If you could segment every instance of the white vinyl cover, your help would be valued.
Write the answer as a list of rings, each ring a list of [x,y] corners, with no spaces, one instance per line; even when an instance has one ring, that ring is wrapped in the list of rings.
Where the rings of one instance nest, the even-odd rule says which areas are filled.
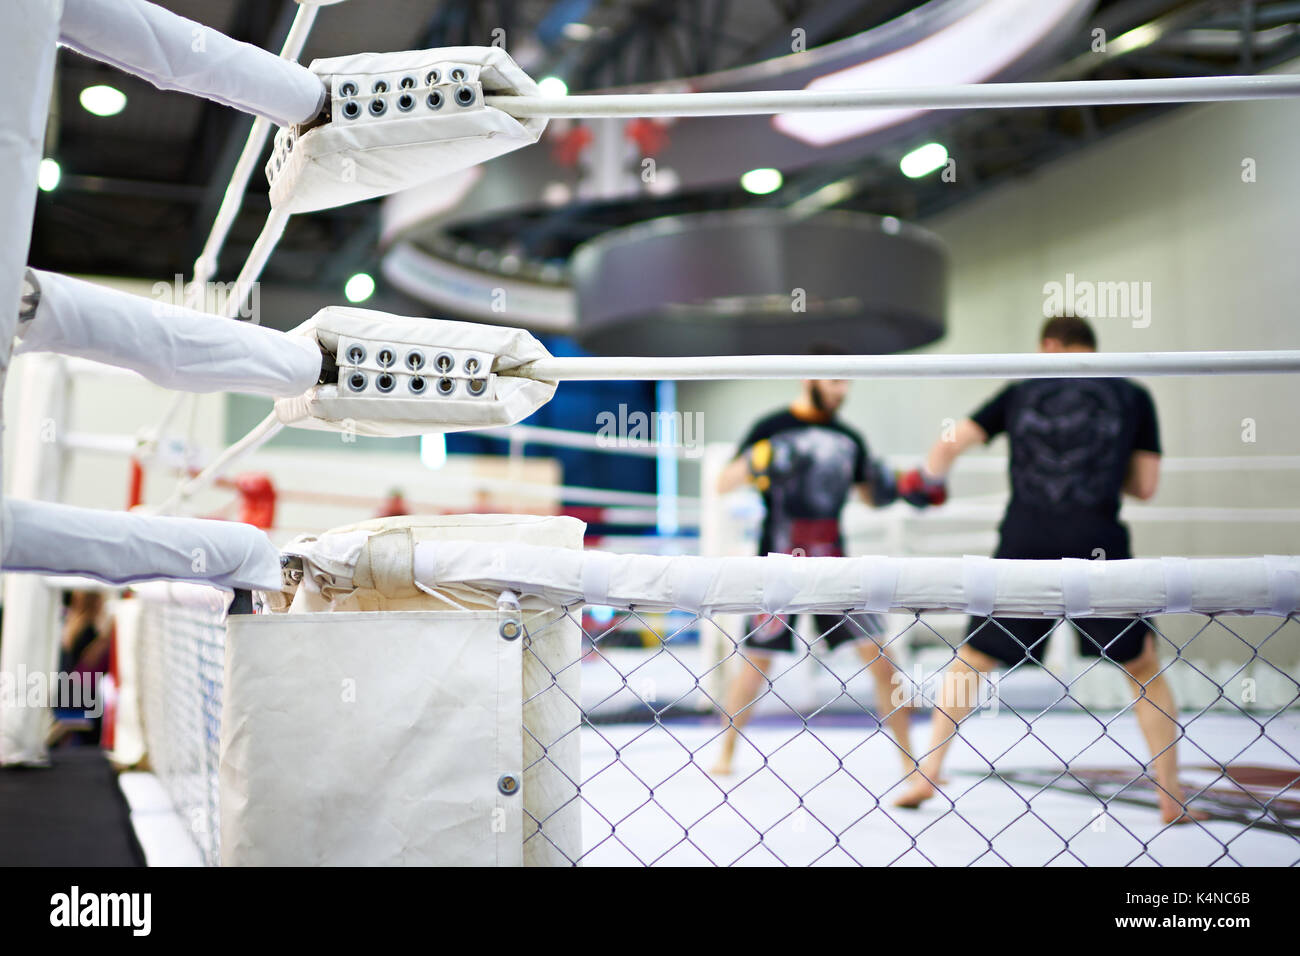
[[[53,273],[29,270],[41,293],[35,317],[20,326],[17,353],[40,351],[77,356],[136,371],[152,382],[166,388],[194,392],[228,391],[271,396],[296,395],[313,386],[320,375],[321,351],[309,341],[279,331],[146,298]]]
[[[266,118],[280,125],[304,122],[319,114],[326,92],[319,78],[306,68],[253,45],[231,39],[217,31],[142,0],[65,0],[59,41],[74,50],[145,79],[160,89],[188,92]]]
[[[579,711],[581,634],[575,621],[550,607],[519,612],[530,641],[502,639],[501,593],[483,593],[466,605],[415,585],[411,565],[419,543],[465,540],[505,552],[523,542],[565,551],[581,549],[585,525],[573,518],[507,515],[379,518],[296,541],[285,550],[300,555],[327,539],[346,589],[333,588],[321,566],[299,589],[288,612],[229,618],[221,766],[222,864],[291,863],[565,864],[582,854],[581,811],[572,782],[580,778]],[[495,788],[502,773],[522,774],[522,791],[507,797]],[[546,821],[546,837],[531,839],[538,819]]]
[[[6,531],[3,558],[3,570],[59,574],[82,575],[116,585],[155,579],[207,582],[220,587],[259,590],[278,588],[281,578],[279,552],[264,532],[248,524],[205,519],[149,516],[131,513],[95,510],[45,502],[4,499],[3,508]]]
[[[313,61],[309,68],[322,78],[331,91],[331,121],[298,135],[288,128],[276,135],[274,152],[267,168],[272,206],[288,213],[309,212],[394,193],[478,164],[537,141],[547,124],[544,118],[519,120],[484,104],[483,95],[539,95],[537,84],[499,47],[456,47],[387,53],[363,53]],[[410,77],[417,84],[408,91],[415,104],[405,112],[396,106],[401,78]],[[474,99],[467,107],[455,103],[454,92],[462,84],[474,89]],[[357,96],[342,96],[339,86],[350,80],[358,85]],[[444,99],[437,109],[429,108],[428,96],[435,89]],[[379,95],[385,108],[376,116],[369,107]],[[342,113],[349,100],[358,107],[354,119]],[[456,68],[465,72],[464,81],[450,82],[449,77]],[[388,91],[375,94],[375,81],[387,82]],[[427,80],[432,70],[438,70],[438,81],[431,85]]]
[[[376,361],[381,347],[388,346],[402,354],[413,348],[421,350],[430,363],[441,350],[471,351],[488,357],[490,372],[484,394],[473,398],[462,387],[449,397],[440,397],[431,385],[418,398],[409,391],[409,372],[400,364],[391,370],[398,378],[398,385],[389,394],[350,394],[341,383],[314,386],[301,395],[277,400],[275,407],[278,419],[288,426],[341,431],[378,436],[401,436],[515,424],[549,401],[556,387],[555,383],[496,374],[550,355],[528,331],[456,321],[397,316],[365,309],[328,307],[291,332],[336,353],[343,339],[365,343],[367,357],[357,368],[371,379],[384,370]],[[429,382],[437,378],[436,373],[428,372]],[[341,374],[345,357],[339,356]]]
[[[410,612],[239,615],[228,618],[220,765],[221,861],[224,866],[410,865],[510,866],[522,863],[522,788],[507,796],[497,789],[501,775],[523,776],[521,643],[500,637],[496,612]]]
[[[1129,615],[1170,612],[1237,613],[1285,616],[1296,611],[1300,596],[1300,557],[1221,559],[1138,559],[1107,561],[1019,561],[984,558],[813,558],[771,554],[754,558],[633,555],[585,552],[523,544],[502,548],[471,540],[419,541],[408,571],[416,585],[460,601],[474,601],[506,589],[518,592],[525,607],[531,600],[552,608],[588,604],[649,610],[683,609],[703,614],[760,611],[860,610],[881,611],[941,610],[1034,617]],[[304,579],[315,577],[314,587],[346,592],[350,564],[356,567],[364,544],[354,533],[328,534],[288,549],[304,553]]]

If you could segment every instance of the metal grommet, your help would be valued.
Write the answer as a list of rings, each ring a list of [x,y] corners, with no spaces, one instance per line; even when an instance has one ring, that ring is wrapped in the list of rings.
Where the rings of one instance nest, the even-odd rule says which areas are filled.
[[[462,107],[467,107],[474,103],[475,97],[475,92],[473,87],[466,85],[462,85],[457,88],[455,92],[455,99],[458,105]]]
[[[399,81],[399,88],[406,90],[414,88],[417,84],[415,77],[410,75],[405,75]]]
[[[387,104],[382,98],[375,98],[370,103],[369,110],[372,115],[379,116],[385,112]]]
[[[414,371],[417,371],[423,368],[425,360],[423,352],[417,349],[408,351],[405,359],[407,367]]]
[[[366,350],[362,345],[354,343],[348,347],[346,354],[347,361],[354,365],[358,365],[365,361],[366,355]]]
[[[479,361],[476,357],[470,356],[465,359],[464,364],[464,369],[467,374],[472,376],[478,372],[480,365]]]
[[[383,347],[377,352],[376,360],[381,367],[389,367],[393,365],[396,360],[396,355],[393,349],[387,347]]]
[[[426,75],[425,79],[426,85],[432,86],[438,84],[441,80],[441,72],[437,69],[431,69]]]
[[[455,363],[455,359],[450,353],[442,352],[435,357],[434,364],[435,369],[441,373],[449,373],[454,367]]]
[[[339,95],[345,98],[355,97],[359,91],[357,84],[350,80],[348,80],[339,85]]]
[[[344,117],[350,119],[356,118],[361,112],[359,104],[354,100],[347,100],[342,106],[341,111]]]
[[[499,790],[503,795],[512,796],[516,794],[520,788],[520,782],[518,778],[512,774],[503,774],[499,779],[497,785]]]
[[[372,93],[377,94],[387,93],[389,89],[388,81],[381,79],[374,81],[372,88]]]
[[[426,381],[423,377],[415,376],[410,381],[408,386],[410,391],[415,394],[422,394],[426,389]]]
[[[471,394],[477,396],[484,393],[486,385],[486,380],[481,379],[471,379],[468,383],[468,389]]]
[[[368,379],[364,373],[358,372],[354,372],[348,376],[348,384],[350,389],[355,392],[360,392],[364,391],[367,385]]]
[[[376,386],[379,391],[385,393],[391,392],[395,386],[396,380],[394,376],[390,373],[385,372],[379,375],[376,380]]]
[[[466,74],[464,68],[456,67],[450,72],[449,76],[451,81],[456,83],[460,83],[466,78]]]
[[[455,383],[453,379],[443,377],[438,380],[436,387],[438,392],[444,396],[450,395],[455,390]]]
[[[522,632],[522,627],[521,623],[518,619],[508,618],[500,624],[499,630],[500,636],[507,641],[512,641],[518,638]]]
[[[443,96],[440,91],[434,90],[428,96],[426,101],[428,106],[434,110],[440,109],[443,104]]]
[[[410,112],[414,107],[416,102],[414,97],[408,93],[402,93],[397,100],[397,108],[403,112]]]

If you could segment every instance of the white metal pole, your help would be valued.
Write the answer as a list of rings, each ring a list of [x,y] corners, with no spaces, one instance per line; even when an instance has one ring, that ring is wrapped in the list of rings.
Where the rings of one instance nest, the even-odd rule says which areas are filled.
[[[701,380],[839,378],[1036,378],[1160,376],[1300,372],[1300,350],[1244,351],[1092,353],[956,354],[824,356],[786,355],[691,357],[565,357],[542,359],[498,373],[548,381],[581,380]]]
[[[858,90],[792,90],[692,93],[583,95],[553,97],[485,96],[485,104],[517,117],[571,118],[681,116],[722,116],[873,109],[942,109],[1021,108],[1149,103],[1182,103],[1268,99],[1300,96],[1300,75],[1168,77],[1163,79],[1064,81],[976,84]]]

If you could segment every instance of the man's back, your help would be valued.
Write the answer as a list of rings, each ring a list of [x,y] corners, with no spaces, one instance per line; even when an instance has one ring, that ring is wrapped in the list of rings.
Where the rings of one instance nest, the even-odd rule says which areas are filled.
[[[1147,390],[1125,379],[1040,379],[1011,384],[971,417],[991,437],[1005,431],[1010,443],[1010,473],[1012,493],[1004,525],[1045,524],[1057,532],[1098,524],[1115,526],[1131,458],[1136,451],[1160,452],[1158,424],[1153,402]]]

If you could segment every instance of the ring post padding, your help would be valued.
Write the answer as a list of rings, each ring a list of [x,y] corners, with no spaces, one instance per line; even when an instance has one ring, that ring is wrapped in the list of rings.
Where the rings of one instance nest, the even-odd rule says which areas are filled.
[[[519,602],[524,634],[508,640],[500,631],[500,589],[485,591],[438,580],[439,555],[466,541],[486,545],[505,555],[529,545],[580,559],[585,525],[571,518],[510,515],[381,518],[295,541],[287,550],[303,556],[308,569],[286,612],[230,617],[221,763],[222,864],[278,863],[568,865],[582,855],[581,810],[573,782],[580,779],[579,724],[581,633],[578,622],[555,603],[526,597]],[[506,775],[523,781],[507,793],[498,787]]]

